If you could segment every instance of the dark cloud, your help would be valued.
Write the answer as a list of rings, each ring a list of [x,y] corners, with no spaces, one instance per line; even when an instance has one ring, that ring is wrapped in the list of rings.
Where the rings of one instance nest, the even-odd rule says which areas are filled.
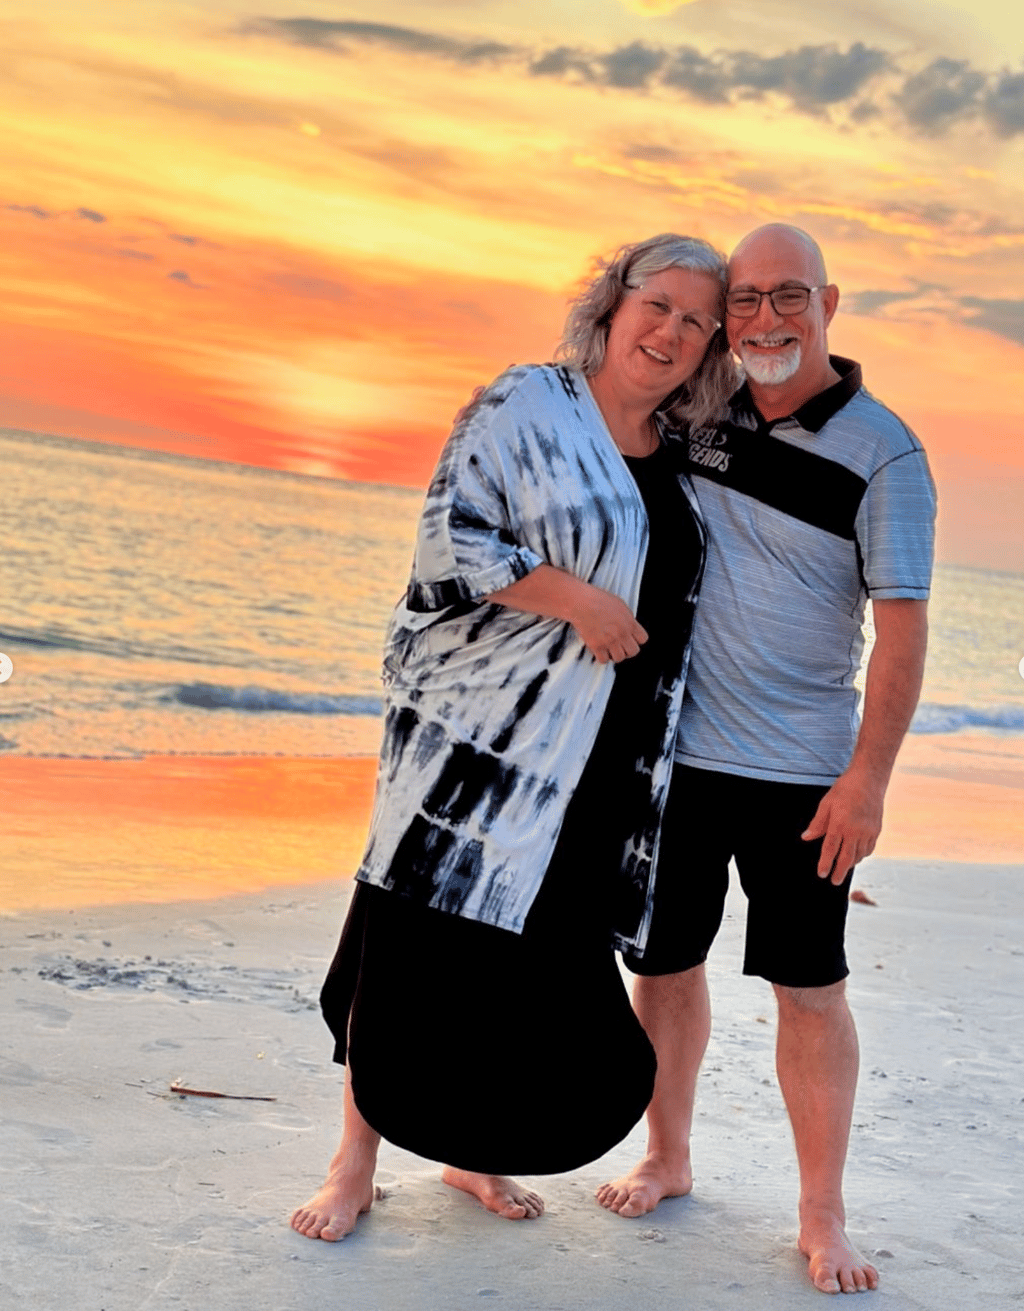
[[[581,74],[589,82],[595,78],[588,59],[583,51],[567,46],[559,46],[533,61],[529,66],[530,73],[536,76],[561,76],[570,72]]]
[[[174,233],[169,233],[169,239],[189,246],[195,246],[198,242],[198,238],[194,236],[190,235]]]
[[[901,292],[883,289],[866,289],[860,292],[846,293],[842,295],[841,305],[844,312],[860,316],[869,315],[892,304],[915,299],[919,297],[924,289],[920,287],[912,291]]]
[[[690,45],[667,51],[636,42],[601,55],[589,56],[578,48],[560,47],[534,60],[529,69],[535,75],[561,76],[567,72],[584,72],[589,79],[620,88],[639,88],[649,85],[658,73],[657,82],[712,103],[722,103],[737,95],[753,98],[772,92],[788,95],[799,108],[815,110],[851,99],[873,78],[892,64],[885,52],[857,43],[844,52],[833,46],[807,46],[769,58],[750,51],[718,52],[709,56]]]
[[[76,217],[97,224],[101,224],[107,221],[106,216],[94,210],[86,208],[78,208],[75,212]]]
[[[788,94],[801,108],[815,108],[839,103],[849,99],[859,92],[866,82],[890,66],[889,55],[858,42],[844,52],[832,46],[806,46],[771,58],[741,52],[731,57],[731,82],[734,87],[759,92],[773,91]]]
[[[40,219],[48,219],[54,217],[52,212],[45,210],[38,206],[31,205],[9,204],[3,208],[13,212],[28,214]]]
[[[870,101],[862,101],[851,108],[849,112],[850,118],[856,123],[860,123],[872,121],[880,116],[882,112],[879,106],[871,103]]]
[[[381,44],[410,53],[436,55],[473,62],[502,57],[515,52],[514,48],[495,42],[462,42],[432,33],[388,24],[356,21],[340,21],[301,17],[293,18],[268,18],[254,19],[241,30],[248,33],[282,37],[292,43],[309,47],[344,51],[344,38]]]
[[[722,60],[709,58],[693,47],[685,46],[677,50],[665,70],[662,81],[668,86],[682,90],[708,102],[725,102],[731,89],[727,70]]]
[[[255,17],[238,29],[242,34],[258,34],[347,56],[358,42],[382,45],[399,52],[446,58],[469,64],[485,61],[517,63],[533,75],[636,91],[656,87],[674,90],[708,103],[724,104],[771,95],[784,96],[802,112],[820,114],[835,108],[845,109],[848,122],[866,123],[896,109],[911,126],[924,133],[938,133],[979,115],[1001,137],[1024,132],[1024,72],[983,73],[965,61],[939,57],[917,72],[905,73],[889,53],[857,41],[844,50],[833,44],[806,46],[769,56],[750,50],[717,50],[708,55],[691,45],[663,49],[638,41],[603,51],[565,44],[537,52],[496,42],[469,42],[433,32],[382,23],[320,19]]]
[[[1024,347],[1024,299],[989,299],[977,297],[961,297],[960,304],[969,311],[968,323],[1000,335]]]
[[[908,121],[914,126],[929,132],[940,131],[975,110],[986,81],[985,76],[970,68],[968,61],[957,61],[942,57],[935,60],[923,70],[907,79],[902,89],[895,97],[895,101]]]
[[[966,326],[984,329],[1024,347],[1024,299],[1003,299],[956,295],[948,286],[918,282],[911,290],[869,289],[842,295],[841,308],[845,313],[868,316],[901,303],[920,302],[911,313],[931,310],[952,318]]]
[[[1024,73],[1016,74],[1004,72],[988,90],[984,98],[983,111],[986,119],[1000,136],[1009,136],[1024,130]]]
[[[187,286],[192,289],[204,289],[201,284],[195,283],[187,271],[178,269],[167,274],[167,278]]]
[[[624,88],[638,88],[646,85],[652,76],[664,63],[667,57],[665,51],[652,49],[641,42],[635,42],[628,46],[620,48],[601,58],[600,62],[604,69],[604,79],[609,85]]]

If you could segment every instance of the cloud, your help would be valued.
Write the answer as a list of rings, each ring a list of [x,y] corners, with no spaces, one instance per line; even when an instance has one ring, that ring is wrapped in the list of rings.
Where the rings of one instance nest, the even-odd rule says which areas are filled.
[[[75,212],[76,217],[97,224],[101,224],[107,221],[106,216],[94,210],[86,208],[78,208]]]
[[[935,60],[920,72],[908,78],[902,89],[894,98],[909,123],[925,131],[941,131],[976,108],[985,83],[984,76],[971,68],[966,61],[957,61],[942,57]]]
[[[354,21],[328,20],[302,17],[288,18],[255,18],[242,28],[243,33],[282,37],[295,44],[344,52],[344,38],[382,44],[408,53],[434,55],[472,62],[503,57],[516,52],[515,48],[494,41],[464,42],[436,34],[388,24]]]
[[[113,253],[120,258],[144,261],[152,261],[155,257],[149,253],[129,248],[120,248]]]
[[[904,292],[882,289],[867,289],[857,292],[843,293],[841,303],[843,312],[861,316],[868,316],[893,304],[918,299],[925,289],[922,285],[914,290]]]
[[[582,74],[587,81],[594,81],[594,76],[588,58],[584,52],[571,47],[560,46],[535,59],[529,66],[529,72],[536,76],[562,76],[569,72]]]
[[[604,69],[606,82],[611,86],[625,88],[634,88],[646,85],[650,78],[664,63],[667,57],[665,51],[652,49],[639,41],[614,51],[600,59]]]
[[[960,298],[960,304],[970,312],[967,321],[970,325],[980,327],[1004,337],[1024,347],[1024,299],[990,299],[966,296]]]
[[[810,108],[834,104],[852,98],[874,76],[890,67],[890,58],[885,52],[857,42],[845,52],[829,46],[807,46],[773,57],[765,57],[741,52],[731,57],[731,82],[734,87],[758,92],[775,91],[788,94],[800,108]]]
[[[905,320],[938,315],[954,320],[965,326],[987,330],[1024,347],[1024,299],[999,299],[956,294],[951,288],[937,284],[918,283],[912,289],[900,290],[881,288],[843,294],[841,305],[843,312],[861,316],[869,316],[885,312],[894,306],[900,306],[894,317]]]
[[[169,239],[189,246],[195,246],[199,240],[196,236],[174,233],[169,233]]]
[[[522,66],[532,77],[547,77],[635,92],[658,88],[677,91],[708,103],[726,104],[773,95],[784,97],[799,111],[821,115],[833,109],[845,110],[847,123],[866,123],[895,111],[908,125],[925,134],[938,134],[978,116],[998,135],[1006,138],[1024,131],[1024,72],[987,73],[972,67],[968,61],[941,57],[912,72],[883,49],[856,42],[844,50],[835,45],[807,45],[770,56],[744,49],[704,52],[692,45],[661,47],[639,41],[602,51],[564,44],[540,51],[494,42],[473,42],[423,30],[381,23],[319,19],[256,17],[235,30],[244,35],[261,35],[349,57],[360,43],[382,46],[398,53],[449,59],[469,64],[488,61]],[[627,6],[648,13],[666,13],[676,6],[673,0],[627,0]]]
[[[1009,136],[1024,130],[1024,73],[1016,74],[1004,72],[995,83],[987,90],[983,103],[983,111],[986,119],[1000,136]]]
[[[38,206],[32,205],[8,204],[4,208],[9,211],[20,213],[28,214],[40,219],[48,219],[54,217],[52,212],[45,210]]]
[[[181,269],[172,271],[167,274],[168,279],[181,283],[192,289],[205,289],[202,285],[195,282],[187,271]]]

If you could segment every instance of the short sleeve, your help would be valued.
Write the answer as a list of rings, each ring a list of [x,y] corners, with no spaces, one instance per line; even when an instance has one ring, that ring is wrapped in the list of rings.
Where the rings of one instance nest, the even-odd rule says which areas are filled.
[[[475,602],[520,580],[545,561],[533,549],[515,540],[510,500],[527,492],[512,454],[516,384],[524,369],[510,370],[490,386],[449,436],[430,485],[419,525],[412,577],[406,595],[406,606],[416,612],[437,611],[461,602]]]
[[[936,494],[924,450],[916,446],[883,464],[871,477],[860,504],[855,527],[868,594],[875,599],[928,599],[933,559]]]

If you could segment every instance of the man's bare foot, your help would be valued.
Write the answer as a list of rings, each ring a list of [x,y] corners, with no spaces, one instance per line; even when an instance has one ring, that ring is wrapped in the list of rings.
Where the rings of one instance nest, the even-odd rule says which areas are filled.
[[[369,1211],[375,1199],[384,1195],[380,1190],[375,1191],[373,1183],[374,1161],[349,1156],[331,1164],[327,1178],[312,1198],[294,1212],[291,1218],[291,1227],[308,1238],[336,1241],[344,1237],[354,1229],[359,1216]]]
[[[878,1271],[860,1255],[847,1236],[841,1219],[830,1210],[803,1214],[798,1245],[801,1253],[809,1259],[809,1273],[816,1288],[828,1294],[852,1293],[876,1289],[879,1282]]]
[[[473,1173],[446,1166],[441,1177],[445,1183],[466,1192],[475,1197],[485,1208],[502,1217],[514,1220],[539,1217],[544,1212],[544,1203],[539,1195],[524,1188],[514,1180],[505,1176]]]
[[[673,1163],[660,1155],[648,1154],[632,1171],[598,1189],[595,1195],[600,1204],[624,1217],[633,1218],[649,1213],[665,1198],[688,1195],[692,1189],[692,1172],[688,1158]]]

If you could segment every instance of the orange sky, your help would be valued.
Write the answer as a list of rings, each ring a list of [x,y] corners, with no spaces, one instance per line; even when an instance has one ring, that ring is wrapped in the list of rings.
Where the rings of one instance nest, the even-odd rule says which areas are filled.
[[[238,3],[52,1],[44,8],[13,0],[0,23],[1,275],[5,293],[0,338],[0,426],[131,443],[322,474],[418,484],[426,480],[453,411],[472,388],[514,360],[546,358],[558,336],[567,292],[596,252],[664,229],[697,233],[726,248],[757,223],[780,217],[809,228],[822,242],[843,297],[832,344],[864,362],[867,385],[916,428],[930,450],[941,492],[940,559],[1024,570],[1024,220],[1024,17],[984,0],[965,13],[944,0],[893,5],[861,0],[834,14],[802,0],[763,6],[748,0],[588,0],[584,37],[578,0],[331,3],[248,9]]]

